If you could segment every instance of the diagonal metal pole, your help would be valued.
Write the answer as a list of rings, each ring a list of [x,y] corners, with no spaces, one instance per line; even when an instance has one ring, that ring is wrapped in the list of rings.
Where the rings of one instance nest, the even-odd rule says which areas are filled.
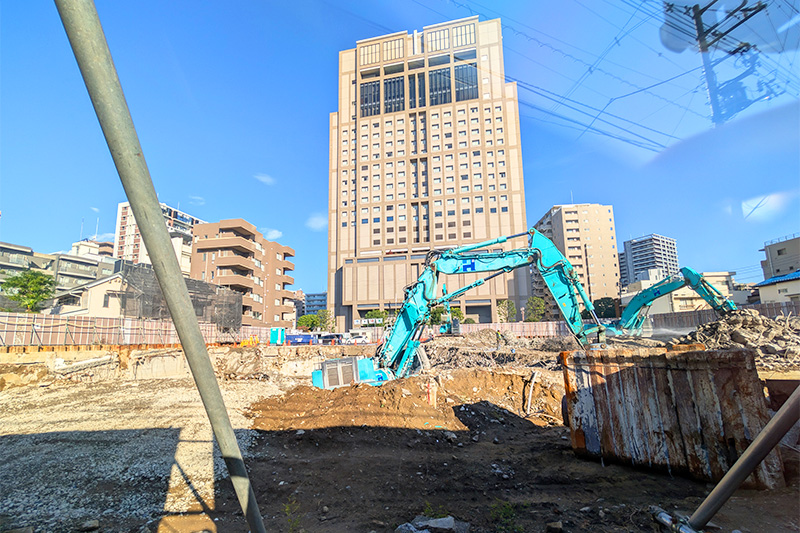
[[[178,262],[171,244],[155,191],[96,10],[93,0],[54,0],[61,18],[125,191],[152,262],[156,275],[169,309],[218,444],[227,467],[235,490],[251,531],[258,533],[266,531],[244,463],[208,354]]]

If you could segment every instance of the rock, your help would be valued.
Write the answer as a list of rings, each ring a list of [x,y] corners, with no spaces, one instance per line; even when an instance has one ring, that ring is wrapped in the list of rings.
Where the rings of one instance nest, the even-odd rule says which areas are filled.
[[[394,531],[394,533],[431,533],[427,530],[420,530],[415,527],[410,523],[405,523],[397,527]]]
[[[782,351],[780,347],[778,345],[770,343],[768,343],[761,346],[761,350],[765,353],[770,354],[777,354]]]
[[[800,356],[800,346],[790,346],[786,348],[783,354],[784,357],[791,359],[795,358],[799,356]]]
[[[446,431],[442,434],[446,440],[451,443],[456,442],[457,438],[456,434],[450,431]]]
[[[25,527],[8,530],[7,529],[5,533],[34,533],[34,529],[30,525]]]
[[[477,434],[473,436],[472,435],[471,440],[474,442],[478,442],[479,440],[479,436]]]
[[[432,532],[436,532],[455,531],[455,520],[451,515],[443,518],[433,518],[422,516],[417,516],[411,523],[414,527],[426,529]]]
[[[587,512],[591,511],[591,507],[589,506],[587,506],[580,509],[581,512]]]
[[[561,521],[556,521],[558,522],[550,522],[546,524],[546,530],[545,528],[546,533],[561,533],[563,530],[563,525]]]
[[[743,345],[747,345],[751,342],[751,337],[744,333],[743,329],[738,329],[731,332],[730,336],[733,341]]]
[[[300,429],[296,431],[296,435],[300,436],[305,434],[305,430],[301,429]]]
[[[77,530],[83,532],[94,531],[99,529],[100,525],[98,520],[89,520],[84,522],[78,526]]]
[[[328,513],[329,511],[329,510],[328,506],[323,506],[322,509],[321,509],[323,513]]]

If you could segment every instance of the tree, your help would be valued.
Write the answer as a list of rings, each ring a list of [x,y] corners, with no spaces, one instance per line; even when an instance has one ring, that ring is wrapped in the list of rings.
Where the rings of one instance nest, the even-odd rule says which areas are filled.
[[[517,309],[513,301],[509,300],[502,300],[498,302],[497,312],[500,322],[510,322],[515,320],[517,313]]]
[[[441,323],[441,318],[444,312],[444,306],[437,306],[431,310],[431,315],[429,321],[431,325],[436,325]]]
[[[605,297],[594,301],[593,304],[597,318],[615,318],[617,317],[615,304],[613,299],[609,297]],[[581,316],[583,319],[587,319],[591,318],[591,315],[587,309],[583,309],[581,312]]]
[[[451,315],[452,319],[456,319],[460,322],[464,322],[464,314],[460,308],[456,307],[452,308],[451,309]]]
[[[365,318],[368,319],[382,319],[382,322],[378,324],[367,324],[367,327],[385,326],[389,315],[388,311],[376,310],[371,310],[366,313]]]
[[[26,270],[5,280],[2,285],[2,292],[6,294],[8,298],[19,303],[30,312],[38,311],[41,303],[53,296],[55,289],[55,280],[53,276],[39,272],[30,270]]]
[[[525,307],[525,314],[524,318],[525,322],[536,322],[541,321],[544,316],[546,304],[544,299],[536,296],[532,296],[527,299]]]
[[[466,318],[463,323],[466,324],[474,324],[477,322],[472,318]]]
[[[327,309],[320,309],[316,315],[319,321],[318,326],[321,330],[331,332],[334,328],[334,319],[333,314]]]
[[[298,318],[297,323],[298,328],[305,328],[310,331],[318,327],[319,325],[319,317],[315,314],[307,314]]]
[[[608,297],[604,297],[597,300],[593,302],[595,309],[598,318],[616,318],[616,310],[613,298]]]

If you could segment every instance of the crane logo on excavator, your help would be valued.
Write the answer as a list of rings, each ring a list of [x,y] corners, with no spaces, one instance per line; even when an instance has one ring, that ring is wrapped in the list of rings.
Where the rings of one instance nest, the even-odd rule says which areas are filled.
[[[475,260],[466,260],[462,262],[462,272],[475,272],[476,267],[475,266]]]

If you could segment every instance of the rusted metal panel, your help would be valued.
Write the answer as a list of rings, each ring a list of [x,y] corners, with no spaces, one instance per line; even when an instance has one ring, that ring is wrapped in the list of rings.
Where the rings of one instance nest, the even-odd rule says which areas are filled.
[[[626,349],[592,349],[562,354],[572,446],[578,454],[641,466],[659,468],[707,481],[719,481],[769,420],[763,389],[756,371],[753,354],[750,350],[668,352],[664,349]],[[779,455],[774,450],[748,479],[745,486],[756,488],[772,488],[784,486],[783,469]]]

